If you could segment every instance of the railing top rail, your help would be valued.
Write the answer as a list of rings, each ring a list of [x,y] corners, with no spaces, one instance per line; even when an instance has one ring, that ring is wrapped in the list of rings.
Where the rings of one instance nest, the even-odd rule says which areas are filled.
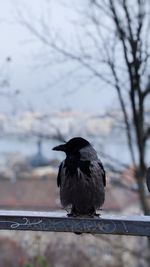
[[[22,230],[35,231],[72,232],[80,233],[103,234],[127,235],[140,236],[150,236],[150,216],[138,215],[121,216],[119,215],[103,215],[99,217],[89,218],[91,217],[67,217],[66,212],[54,212],[36,211],[0,210],[0,230],[8,229],[9,230]]]

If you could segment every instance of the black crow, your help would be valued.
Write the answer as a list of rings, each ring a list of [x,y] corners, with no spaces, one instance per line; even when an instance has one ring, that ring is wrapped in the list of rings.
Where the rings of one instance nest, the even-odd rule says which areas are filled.
[[[64,161],[60,165],[57,178],[57,184],[60,189],[60,198],[62,206],[66,208],[71,206],[71,213],[67,216],[76,216],[85,215],[92,216],[97,215],[95,210],[99,208],[103,205],[105,197],[105,193],[104,189],[106,182],[105,171],[101,162],[98,158],[96,151],[88,141],[80,137],[71,138],[67,143],[54,147],[53,150],[66,152],[66,157]]]
[[[146,178],[147,187],[150,193],[150,166],[147,171]]]

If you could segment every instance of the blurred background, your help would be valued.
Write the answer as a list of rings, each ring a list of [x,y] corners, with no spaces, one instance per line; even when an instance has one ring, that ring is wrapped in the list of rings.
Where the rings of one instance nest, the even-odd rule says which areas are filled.
[[[102,213],[119,214],[141,214],[150,215],[150,196],[145,184],[146,169],[150,164],[150,18],[150,0],[84,0],[80,1],[54,0],[6,0],[0,2],[0,31],[1,35],[0,54],[0,209],[43,210],[61,210],[58,188],[56,182],[58,167],[65,155],[51,151],[53,147],[75,136],[82,136],[92,143],[104,165],[107,175],[106,198]],[[131,237],[103,235],[99,236],[87,234],[77,236],[73,234],[59,233],[0,231],[0,266],[11,267],[62,267],[67,265],[71,267],[139,266],[144,267],[149,266],[150,241],[143,237]]]

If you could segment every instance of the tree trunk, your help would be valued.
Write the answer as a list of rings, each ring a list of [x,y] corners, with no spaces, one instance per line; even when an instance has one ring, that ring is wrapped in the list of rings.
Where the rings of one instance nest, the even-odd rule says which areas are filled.
[[[147,201],[145,194],[145,180],[144,178],[146,171],[145,165],[142,163],[144,163],[143,158],[140,158],[140,162],[139,166],[140,166],[136,172],[136,177],[138,188],[140,201],[141,207],[144,212],[144,215],[150,215],[150,208]],[[148,250],[149,249],[150,251],[150,237],[147,237]],[[150,261],[150,254],[147,259],[147,263],[148,262]]]
[[[146,174],[145,159],[145,149],[144,142],[142,147],[142,145],[138,145],[139,153],[139,162],[138,167],[136,171],[136,179],[138,187],[140,201],[142,209],[145,215],[150,215],[150,208],[147,201],[145,193],[145,180],[144,178]]]

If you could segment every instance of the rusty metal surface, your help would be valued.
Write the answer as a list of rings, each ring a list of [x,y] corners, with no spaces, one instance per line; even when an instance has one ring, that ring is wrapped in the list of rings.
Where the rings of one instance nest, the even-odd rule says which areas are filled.
[[[46,212],[24,211],[10,211],[0,210],[0,230],[6,229],[13,230],[43,231],[64,232],[77,232],[99,234],[109,234],[143,236],[150,236],[150,216],[123,216],[107,215],[93,218],[85,217],[67,218],[66,213],[60,212]]]

